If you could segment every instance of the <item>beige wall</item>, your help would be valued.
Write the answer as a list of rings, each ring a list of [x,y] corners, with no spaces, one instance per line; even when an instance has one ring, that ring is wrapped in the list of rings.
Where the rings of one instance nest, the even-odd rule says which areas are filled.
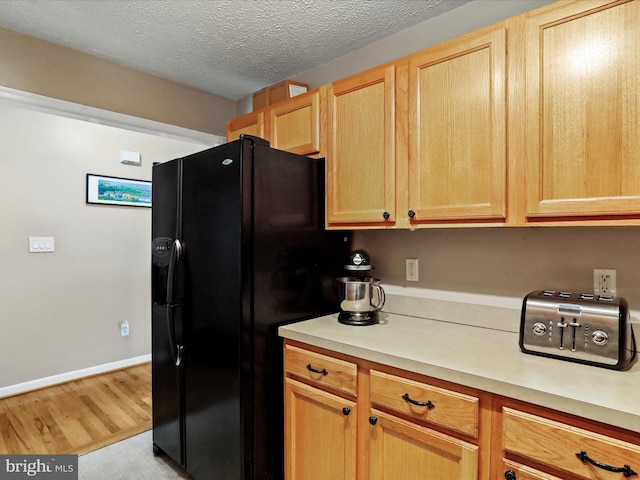
[[[617,270],[618,295],[625,297],[633,311],[640,310],[640,271],[638,267],[640,247],[640,227],[525,227],[521,228],[479,228],[383,231],[360,231],[355,233],[355,245],[368,250],[376,267],[374,274],[386,285],[420,288],[431,291],[426,296],[452,292],[463,302],[466,296],[473,297],[477,294],[521,300],[528,292],[538,289],[550,289],[577,292],[593,292],[593,268],[611,268]],[[419,282],[405,281],[405,258],[419,258]],[[519,305],[516,300],[508,305]]]
[[[0,184],[0,218],[2,222],[0,241],[0,339],[0,397],[5,387],[150,354],[150,258],[151,212],[149,208],[90,205],[85,204],[85,179],[87,173],[151,180],[151,162],[163,161],[205,149],[205,145],[141,133],[4,105],[0,101],[0,142],[2,146]],[[54,236],[55,253],[28,253],[28,236]],[[123,166],[119,159],[120,149],[141,152],[142,166]],[[128,319],[131,333],[129,337],[120,337],[119,323]]]
[[[236,102],[126,67],[110,61],[0,27],[0,85],[15,89],[64,100],[200,131],[225,136],[226,121],[236,116]]]

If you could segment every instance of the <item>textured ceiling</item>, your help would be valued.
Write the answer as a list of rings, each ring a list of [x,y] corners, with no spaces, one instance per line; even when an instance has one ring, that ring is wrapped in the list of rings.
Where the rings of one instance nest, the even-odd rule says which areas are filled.
[[[0,0],[0,25],[37,37],[106,58],[122,64],[235,100],[274,83],[329,61],[420,22],[462,5],[470,0]]]

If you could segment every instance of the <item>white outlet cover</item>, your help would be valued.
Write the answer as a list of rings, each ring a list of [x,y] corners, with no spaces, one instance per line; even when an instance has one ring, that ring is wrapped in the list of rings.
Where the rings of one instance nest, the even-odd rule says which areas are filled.
[[[406,281],[419,281],[419,263],[417,258],[406,258]]]
[[[594,294],[609,295],[615,296],[617,289],[617,277],[615,269],[593,269],[594,289]],[[607,276],[608,289],[601,289],[601,277]]]

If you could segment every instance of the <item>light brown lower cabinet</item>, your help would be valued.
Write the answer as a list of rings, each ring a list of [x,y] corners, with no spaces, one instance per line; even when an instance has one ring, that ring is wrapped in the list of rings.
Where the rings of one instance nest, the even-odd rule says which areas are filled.
[[[329,479],[344,480],[356,480],[356,441],[357,411],[356,402],[288,378],[285,382],[285,395],[287,406],[285,410],[285,478],[293,480],[325,480]]]
[[[285,341],[285,480],[424,480],[484,480],[489,478],[489,462],[481,459],[481,444],[489,444],[489,409],[473,392],[461,386],[461,391],[450,390],[444,382],[433,384],[428,378],[369,362],[290,341]]]
[[[285,480],[594,480],[616,480],[640,478],[640,434],[548,408],[406,371],[285,339]]]
[[[442,479],[455,479],[474,480],[478,478],[478,463],[479,447],[453,437],[378,410],[372,410],[369,421],[371,425],[369,434],[370,444],[370,460],[369,479],[374,480],[393,480],[401,478],[405,480]]]

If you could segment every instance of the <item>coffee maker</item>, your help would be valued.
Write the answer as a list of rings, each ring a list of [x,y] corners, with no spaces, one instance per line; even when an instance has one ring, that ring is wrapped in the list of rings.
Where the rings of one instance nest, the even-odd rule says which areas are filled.
[[[359,249],[352,252],[344,268],[350,275],[337,278],[338,293],[341,311],[338,318],[338,322],[349,325],[371,325],[379,323],[379,312],[385,303],[385,294],[380,284],[380,280],[370,276],[370,272],[374,268],[371,264],[369,255],[366,250]]]

